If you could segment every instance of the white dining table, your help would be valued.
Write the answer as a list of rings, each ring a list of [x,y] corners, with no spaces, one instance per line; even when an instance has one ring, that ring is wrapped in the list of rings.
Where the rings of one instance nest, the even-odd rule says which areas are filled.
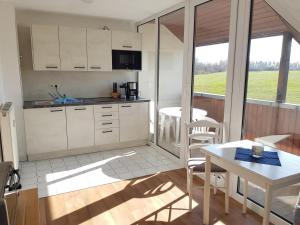
[[[263,225],[269,225],[271,208],[272,192],[278,189],[300,182],[300,157],[280,150],[265,146],[264,151],[277,151],[282,166],[275,166],[250,162],[235,160],[235,155],[237,147],[246,148],[250,149],[255,142],[247,140],[241,140],[243,141],[232,142],[224,144],[208,145],[209,146],[199,147],[200,151],[204,153],[206,158],[205,171],[204,199],[203,216],[203,224],[208,225],[209,221],[210,193],[210,175],[211,163],[216,164],[230,172],[239,176],[245,179],[245,183],[250,182],[262,187],[265,191],[264,211],[263,218]],[[244,201],[247,201],[247,188],[245,187]]]
[[[176,144],[178,144],[180,140],[180,128],[181,116],[182,112],[181,107],[164,107],[166,108],[162,108],[159,110],[159,114],[163,116],[167,116],[169,118],[174,118],[176,122],[175,132]],[[192,108],[193,112],[192,115],[193,121],[199,120],[204,117],[207,116],[207,111],[197,108]]]

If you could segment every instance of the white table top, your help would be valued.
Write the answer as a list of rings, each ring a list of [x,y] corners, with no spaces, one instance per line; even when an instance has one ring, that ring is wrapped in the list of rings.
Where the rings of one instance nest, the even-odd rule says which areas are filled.
[[[277,151],[282,166],[276,166],[236,160],[235,159],[236,148],[239,147],[251,149],[252,145],[256,143],[248,140],[242,140],[244,141],[231,142],[226,144],[208,145],[210,146],[201,147],[201,151],[206,154],[223,160],[233,165],[238,166],[242,168],[263,178],[270,184],[277,184],[292,181],[290,182],[300,180],[300,157],[286,152],[265,146],[265,151]]]
[[[167,107],[160,109],[159,112],[164,114],[168,116],[174,117],[181,118],[181,107]],[[194,120],[201,119],[201,118],[206,116],[207,115],[207,111],[201,109],[195,108],[193,108],[193,118]]]

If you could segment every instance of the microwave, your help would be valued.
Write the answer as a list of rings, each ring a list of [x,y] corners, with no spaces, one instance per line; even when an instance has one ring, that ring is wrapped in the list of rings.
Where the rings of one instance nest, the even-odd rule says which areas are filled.
[[[141,51],[137,51],[119,50],[112,50],[112,69],[119,70],[141,70],[142,68],[142,55]]]

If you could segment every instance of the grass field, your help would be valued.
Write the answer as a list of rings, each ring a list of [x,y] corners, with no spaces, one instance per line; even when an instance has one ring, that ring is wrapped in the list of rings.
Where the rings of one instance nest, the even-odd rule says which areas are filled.
[[[258,72],[250,72],[249,77],[247,98],[275,101],[273,100],[276,99],[277,86],[278,76],[278,71],[262,71]],[[219,72],[221,73],[216,73],[199,75],[195,75],[194,86],[194,92],[201,92],[217,94],[224,95],[225,93],[226,76],[225,72]],[[300,71],[292,71],[289,73],[287,93],[287,98],[286,102],[296,104],[300,104]]]

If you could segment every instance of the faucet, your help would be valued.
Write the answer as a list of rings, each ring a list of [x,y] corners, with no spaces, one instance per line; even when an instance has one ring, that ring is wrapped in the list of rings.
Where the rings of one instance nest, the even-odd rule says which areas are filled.
[[[57,84],[53,85],[55,86],[51,85],[52,89],[53,87],[55,88],[55,92],[48,92],[48,94],[53,98],[51,99],[55,100],[59,98],[64,98],[66,97],[65,93],[63,96],[58,90],[58,86]]]

